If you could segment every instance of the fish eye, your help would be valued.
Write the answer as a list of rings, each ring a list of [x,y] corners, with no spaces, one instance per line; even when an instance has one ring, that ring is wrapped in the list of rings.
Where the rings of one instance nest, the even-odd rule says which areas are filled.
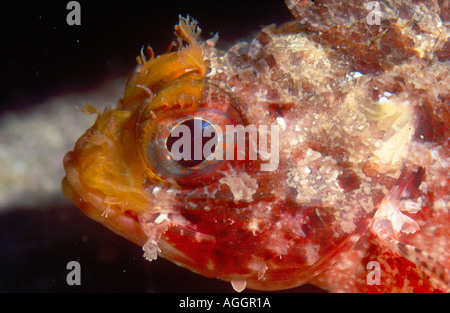
[[[203,185],[208,184],[215,176],[217,179],[218,171],[226,161],[224,157],[224,137],[220,129],[221,127],[211,120],[232,122],[226,117],[226,113],[217,112],[209,110],[205,112],[200,111],[194,116],[189,116],[161,124],[153,140],[148,141],[148,151],[150,161],[154,168],[155,172],[165,179],[174,180],[181,185]]]
[[[168,88],[161,91],[148,103],[137,120],[138,138],[149,176],[158,178],[165,183],[192,187],[208,185],[224,176],[226,172],[238,165],[242,165],[242,161],[226,160],[227,151],[236,150],[235,139],[227,139],[226,132],[228,126],[246,125],[242,112],[242,105],[238,100],[216,86],[205,82],[179,82],[172,88]]]
[[[166,147],[176,163],[185,168],[194,168],[206,161],[210,160],[216,150],[218,142],[218,134],[216,129],[210,122],[200,118],[190,118],[183,121],[174,127],[166,139]]]
[[[147,145],[148,159],[154,173],[166,181],[175,181],[180,185],[190,186],[205,185],[222,177],[228,165],[233,166],[235,160],[226,160],[226,153],[227,145],[236,150],[236,145],[227,143],[227,137],[224,133],[227,125],[235,125],[236,121],[230,118],[228,113],[213,109],[198,110],[194,115],[190,115],[160,122],[158,128],[148,141]]]

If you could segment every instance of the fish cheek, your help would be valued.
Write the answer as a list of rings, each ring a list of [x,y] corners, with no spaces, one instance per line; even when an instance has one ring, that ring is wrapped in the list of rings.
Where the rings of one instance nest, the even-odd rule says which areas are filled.
[[[145,164],[136,148],[134,131],[135,117],[131,112],[118,110],[107,110],[98,117],[95,123],[78,141],[73,152],[67,158],[65,164],[67,175],[67,181],[84,200],[95,204],[97,210],[105,213],[109,210],[117,210],[121,212],[128,210],[136,212],[148,207],[148,197],[142,186],[145,179]]]

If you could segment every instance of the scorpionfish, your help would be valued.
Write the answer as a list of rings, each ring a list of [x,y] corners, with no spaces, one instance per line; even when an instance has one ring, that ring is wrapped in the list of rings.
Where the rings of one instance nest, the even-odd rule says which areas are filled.
[[[143,248],[145,257],[151,261],[160,256],[201,275],[231,282],[234,289],[281,290],[309,283],[332,292],[448,292],[450,287],[449,171],[449,55],[449,10],[447,1],[371,1],[322,1],[290,0],[286,3],[296,19],[283,24],[264,26],[250,42],[238,42],[225,51],[216,48],[217,36],[204,41],[195,20],[180,17],[175,29],[176,39],[167,53],[155,57],[150,47],[138,57],[138,65],[128,80],[123,97],[115,107],[99,112],[92,106],[86,106],[84,112],[98,114],[95,123],[84,133],[64,159],[66,175],[62,184],[64,194],[91,218]]]

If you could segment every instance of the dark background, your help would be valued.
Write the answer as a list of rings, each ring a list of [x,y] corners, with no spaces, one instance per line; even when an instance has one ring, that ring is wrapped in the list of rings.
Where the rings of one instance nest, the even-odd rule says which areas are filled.
[[[209,38],[214,32],[219,32],[219,47],[226,48],[240,39],[251,38],[262,25],[286,22],[291,16],[283,1],[241,1],[79,1],[81,8],[81,26],[70,26],[66,24],[67,1],[19,1],[2,4],[1,33],[2,54],[0,110],[8,109],[21,110],[38,105],[50,97],[68,92],[87,92],[106,80],[127,74],[132,71],[136,64],[135,58],[143,45],[151,44],[156,54],[163,53],[173,38],[173,26],[177,23],[179,14],[185,16],[189,14],[198,20],[204,37]],[[17,207],[0,214],[0,292],[233,292],[230,284],[214,279],[207,279],[176,266],[160,258],[150,263],[143,258],[141,248],[125,240],[87,218],[75,207],[67,201],[57,201],[44,207],[38,203],[32,208]],[[70,286],[66,285],[67,263],[74,260],[81,264],[81,286]],[[287,292],[319,291],[312,286],[303,286]]]
[[[173,26],[177,23],[179,14],[185,16],[189,14],[199,21],[204,39],[219,31],[219,47],[224,48],[243,38],[249,38],[263,25],[284,22],[292,18],[290,13],[282,0],[200,1],[79,1],[81,8],[81,25],[69,26],[66,22],[66,17],[69,12],[66,8],[68,1],[28,1],[12,1],[2,5],[1,32],[1,44],[4,55],[1,68],[2,80],[2,89],[0,103],[4,106],[21,106],[39,102],[50,96],[67,91],[86,91],[108,78],[129,73],[137,63],[135,59],[143,45],[151,45],[156,54],[164,53],[173,38]]]

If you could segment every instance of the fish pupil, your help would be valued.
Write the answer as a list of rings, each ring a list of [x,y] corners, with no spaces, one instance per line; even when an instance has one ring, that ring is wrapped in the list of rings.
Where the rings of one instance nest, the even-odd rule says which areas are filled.
[[[179,140],[183,140],[178,152],[182,154],[181,160],[175,160],[179,165],[188,168],[194,167],[204,162],[215,150],[217,142],[217,138],[215,130],[210,134],[212,135],[205,134],[205,129],[213,125],[207,121],[196,119],[188,119],[174,127],[174,128],[167,138],[166,145],[168,151],[172,151],[173,145]],[[185,133],[181,132],[182,133],[173,134],[176,129],[182,125],[188,127],[189,131]],[[213,140],[210,151],[204,151],[205,144],[211,140]],[[185,138],[182,136],[190,136],[190,138]],[[185,149],[190,150],[190,153],[185,151]],[[187,128],[183,127],[183,131]]]

